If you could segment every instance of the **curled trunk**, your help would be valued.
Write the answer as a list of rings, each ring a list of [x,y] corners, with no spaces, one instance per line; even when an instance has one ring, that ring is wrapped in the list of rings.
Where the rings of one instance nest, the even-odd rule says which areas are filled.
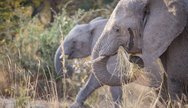
[[[100,82],[101,83],[106,85],[115,86],[119,86],[123,84],[123,83],[127,83],[128,80],[127,80],[126,76],[116,76],[108,72],[106,65],[107,67],[107,61],[108,61],[110,56],[106,56],[102,57],[99,56],[99,51],[101,47],[101,42],[98,41],[98,42],[95,46],[93,50],[92,55],[94,61],[92,67],[93,71],[92,71],[97,78]],[[115,71],[118,71],[116,68]],[[113,72],[116,73],[118,72]]]

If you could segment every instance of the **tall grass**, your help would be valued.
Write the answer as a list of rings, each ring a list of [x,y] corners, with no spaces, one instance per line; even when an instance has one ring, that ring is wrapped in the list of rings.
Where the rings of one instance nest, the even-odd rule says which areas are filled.
[[[45,99],[49,101],[56,100],[58,99],[56,83],[53,64],[53,60],[54,54],[60,42],[61,38],[67,34],[70,29],[74,26],[78,19],[73,19],[80,15],[84,11],[78,11],[76,15],[71,17],[66,15],[65,9],[62,14],[56,16],[56,20],[47,28],[44,27],[37,18],[20,20],[19,25],[15,39],[14,39],[9,43],[2,45],[0,49],[0,63],[1,71],[0,69],[1,83],[2,87],[1,88],[1,96],[8,97],[16,99],[16,107],[24,107],[28,101],[39,99]]]
[[[20,108],[24,108],[29,105],[30,101],[41,100],[45,100],[52,103],[58,103],[53,105],[59,105],[58,101],[63,97],[63,103],[66,103],[70,101],[74,100],[75,96],[79,89],[85,82],[91,66],[83,65],[84,61],[77,60],[73,62],[73,67],[75,67],[76,73],[73,77],[72,80],[68,79],[62,79],[59,81],[56,80],[56,75],[54,71],[53,59],[55,52],[61,41],[75,24],[86,22],[97,16],[103,12],[102,16],[106,17],[110,12],[105,9],[93,10],[86,12],[82,10],[78,10],[74,15],[69,16],[64,8],[61,14],[56,15],[55,20],[49,27],[45,27],[36,17],[32,19],[28,18],[20,19],[18,27],[17,32],[14,39],[10,40],[10,42],[2,45],[0,49],[0,84],[1,98],[13,98],[15,107]],[[90,98],[87,102],[92,103],[96,101]],[[95,93],[93,96],[95,97]]]

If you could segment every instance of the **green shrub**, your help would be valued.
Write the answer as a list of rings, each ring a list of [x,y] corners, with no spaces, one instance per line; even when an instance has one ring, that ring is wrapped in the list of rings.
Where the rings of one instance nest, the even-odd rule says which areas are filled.
[[[0,73],[8,73],[9,75],[8,79],[11,84],[22,84],[20,83],[26,80],[24,80],[25,76],[27,76],[31,77],[31,82],[34,82],[38,80],[44,80],[49,81],[54,80],[54,77],[53,72],[54,74],[53,58],[56,50],[59,44],[61,39],[67,34],[70,29],[74,26],[78,19],[74,18],[79,18],[83,11],[78,11],[76,15],[74,16],[67,16],[67,14],[65,10],[64,10],[62,14],[56,15],[55,21],[50,25],[50,27],[45,28],[40,22],[37,18],[20,20],[18,28],[19,28],[15,38],[8,43],[2,44],[2,46],[0,49],[0,54],[3,56],[0,56],[0,65],[1,69],[5,69]],[[15,94],[16,90],[12,90],[10,86],[9,90],[5,90],[8,91],[10,95]],[[18,87],[22,87],[24,86],[20,86]],[[44,91],[46,90],[41,90]]]

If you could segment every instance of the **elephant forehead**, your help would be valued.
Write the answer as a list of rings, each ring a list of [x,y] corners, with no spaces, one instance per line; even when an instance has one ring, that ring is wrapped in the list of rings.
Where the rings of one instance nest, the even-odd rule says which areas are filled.
[[[115,27],[113,26],[116,26],[121,29],[122,33],[121,31],[122,35],[129,35],[127,34],[128,32],[128,28],[131,28],[133,30],[139,29],[140,25],[139,21],[140,23],[140,21],[138,17],[127,18],[119,17],[120,18],[116,17],[118,18],[113,19],[113,17],[111,22],[108,22],[108,26],[106,26],[105,30],[103,32],[105,31],[107,33],[111,31],[113,31],[111,30]],[[111,35],[113,34],[109,34],[107,35]],[[125,19],[127,20],[124,20]]]
[[[116,12],[123,15],[124,14],[128,12],[132,12],[137,13],[143,10],[145,7],[148,1],[149,0],[121,0],[118,4],[115,10]]]
[[[82,36],[78,35],[75,35],[69,38],[68,36],[67,40],[66,38],[64,42],[67,43],[72,44],[72,42],[80,43],[84,42],[88,42],[89,40],[85,35],[85,38],[82,34]]]
[[[136,28],[140,23],[139,24],[140,18],[141,17],[133,16],[131,17],[122,17],[116,18],[115,22],[113,22],[124,29],[125,28]]]
[[[126,9],[129,9],[133,11],[139,11],[139,10],[144,8],[146,5],[148,1],[149,0],[123,0],[125,1],[125,5]]]
[[[144,13],[143,11],[146,5],[146,0],[141,1],[139,0],[128,0],[124,1],[122,0],[123,3],[118,5],[114,11],[113,12],[110,18],[110,22],[108,22],[110,26],[115,25],[115,24],[122,27],[131,27],[140,24],[140,20],[144,19],[142,18]]]
[[[84,27],[85,28],[79,27],[75,27],[67,34],[69,35],[67,35],[65,40],[68,41],[74,41],[72,40],[77,41],[84,41],[88,40],[89,36],[89,31]]]
[[[83,34],[88,32],[89,30],[88,24],[80,24],[82,25],[77,25],[70,31],[68,35],[73,36],[77,34]]]

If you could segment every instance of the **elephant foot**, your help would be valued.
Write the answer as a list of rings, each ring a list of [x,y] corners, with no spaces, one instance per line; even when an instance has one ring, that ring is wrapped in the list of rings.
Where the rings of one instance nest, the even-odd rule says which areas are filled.
[[[114,108],[121,108],[119,103],[115,103],[113,107]]]
[[[183,92],[182,88],[183,88],[182,82],[179,80],[173,78],[169,78],[168,81],[168,91],[170,95],[170,99],[173,101],[179,101],[177,100],[181,99]]]
[[[167,108],[185,108],[183,104],[181,102],[177,101],[171,101],[169,102],[168,103]]]
[[[81,103],[75,102],[69,107],[72,108],[84,108],[83,104]]]
[[[113,108],[120,108],[120,106],[122,98],[122,90],[121,86],[112,86],[111,88],[110,86],[110,90],[113,100],[114,104]]]

